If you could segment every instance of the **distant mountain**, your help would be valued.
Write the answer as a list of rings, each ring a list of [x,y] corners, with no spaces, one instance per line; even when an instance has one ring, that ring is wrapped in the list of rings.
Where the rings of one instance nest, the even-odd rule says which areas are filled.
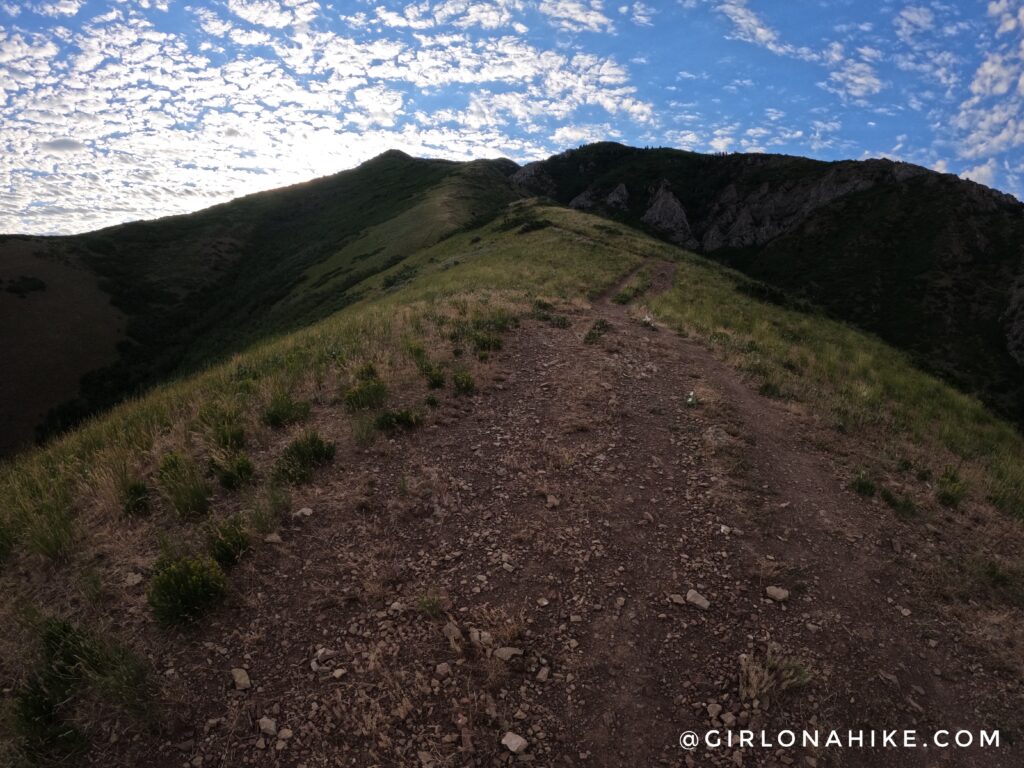
[[[219,359],[262,338],[308,325],[359,299],[363,281],[458,230],[493,218],[514,196],[507,178],[518,166],[505,160],[464,163],[415,159],[394,150],[341,174],[270,192],[252,195],[196,213],[119,226],[72,237],[0,236],[0,350],[6,371],[0,386],[0,455],[32,438],[56,433],[130,395]]]
[[[978,397],[1019,424],[1024,420],[1024,206],[1012,197],[969,181],[909,164],[882,160],[825,162],[780,155],[707,155],[668,149],[638,149],[600,142],[523,167],[512,179],[523,194],[548,196],[563,204],[619,220],[716,259],[780,290],[777,301],[808,302],[874,333],[907,352],[919,364]]]

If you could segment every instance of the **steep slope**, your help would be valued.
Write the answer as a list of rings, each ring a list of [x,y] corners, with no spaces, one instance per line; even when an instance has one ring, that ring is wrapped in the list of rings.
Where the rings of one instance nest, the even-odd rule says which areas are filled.
[[[760,301],[744,276],[616,223],[557,206],[517,201],[488,225],[453,234],[371,279],[361,299],[307,329],[266,341],[197,376],[167,385],[0,469],[0,542],[5,546],[1,646],[0,763],[78,760],[104,766],[507,764],[513,747],[538,765],[686,764],[678,733],[742,725],[763,728],[1000,728],[1001,748],[946,751],[951,764],[1020,765],[1020,714],[1024,532],[1008,513],[1024,516],[1024,440],[975,401],[919,371],[892,347],[832,319]],[[933,766],[933,750],[778,749],[698,750],[696,763],[758,765]]]
[[[18,324],[3,325],[0,341],[5,347],[29,338],[42,359],[59,362],[61,386],[50,386],[51,367],[32,364],[33,357],[6,356],[5,396],[0,407],[0,454],[26,441],[44,413],[51,412],[41,431],[48,435],[151,385],[222,357],[260,338],[303,326],[330,314],[359,296],[359,283],[415,251],[469,225],[490,218],[513,197],[506,178],[516,167],[508,161],[457,163],[414,159],[391,151],[348,172],[272,192],[253,195],[194,214],[126,225],[80,236],[55,238],[0,238],[0,277],[14,287],[53,270],[55,261],[66,266],[64,279],[51,274],[42,291],[0,292],[0,313],[19,316]],[[66,345],[89,353],[66,355]],[[79,391],[68,383],[84,376]],[[92,321],[92,314],[112,319]],[[82,289],[98,281],[99,289]]]
[[[707,155],[664,149],[641,150],[607,143],[583,147],[522,168],[514,178],[521,189],[642,227],[670,241],[704,253],[780,289],[776,301],[807,301],[873,332],[912,355],[918,363],[979,397],[999,412],[1021,422],[1024,411],[1024,207],[1012,198],[970,182],[907,164],[880,160],[827,163],[779,155]]]

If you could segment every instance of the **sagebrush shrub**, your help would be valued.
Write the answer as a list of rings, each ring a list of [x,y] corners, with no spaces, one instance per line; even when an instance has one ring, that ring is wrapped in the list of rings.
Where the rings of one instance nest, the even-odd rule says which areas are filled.
[[[377,378],[361,380],[345,392],[344,399],[346,408],[351,412],[382,407],[386,402],[388,391],[386,385]]]
[[[242,520],[239,516],[235,515],[223,521],[211,525],[208,531],[207,540],[207,548],[210,554],[217,563],[225,569],[238,563],[250,546],[249,538]]]
[[[262,419],[265,424],[273,428],[280,428],[303,420],[310,414],[310,402],[295,399],[287,389],[280,388],[273,391],[269,402],[264,410]]]
[[[222,599],[226,588],[224,573],[217,561],[206,557],[186,556],[162,559],[158,564],[147,593],[148,601],[156,617],[161,623],[169,625],[193,621]]]
[[[294,440],[289,444],[276,464],[275,477],[280,480],[296,484],[308,482],[316,468],[330,462],[335,454],[335,445],[326,441],[316,432],[309,432]]]

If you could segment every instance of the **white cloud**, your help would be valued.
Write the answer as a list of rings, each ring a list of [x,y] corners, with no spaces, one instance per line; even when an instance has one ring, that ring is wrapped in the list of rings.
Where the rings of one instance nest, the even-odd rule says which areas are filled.
[[[841,94],[855,98],[862,98],[879,93],[882,89],[882,83],[875,70],[869,63],[862,61],[844,60],[838,69],[831,72],[829,76],[831,86]]]
[[[778,32],[761,19],[762,18],[747,6],[747,0],[729,0],[718,5],[717,10],[725,15],[733,23],[733,34],[738,39],[758,45],[776,54],[796,57],[811,61],[816,60],[820,57],[807,47],[799,47],[783,42]]]
[[[55,17],[76,15],[85,2],[85,0],[51,0],[48,2],[37,3],[29,7],[37,13],[48,16]]]
[[[243,194],[295,182],[348,167],[393,146],[420,155],[466,159],[502,153],[520,160],[534,159],[554,148],[552,142],[621,136],[622,125],[651,125],[654,105],[638,97],[627,70],[612,57],[574,49],[546,50],[513,33],[526,6],[521,0],[449,0],[430,9],[436,26],[383,37],[373,29],[347,36],[325,30],[307,0],[227,0],[220,9],[192,8],[196,23],[178,32],[167,32],[137,10],[144,0],[134,5],[90,19],[73,33],[0,31],[0,64],[6,79],[0,93],[0,187],[13,192],[0,197],[0,230],[50,233],[83,231],[124,221],[195,210]],[[425,110],[421,101],[443,90],[446,104],[443,109]],[[498,29],[494,35],[468,35],[469,27]],[[593,119],[601,113],[616,116],[615,125]],[[161,2],[148,0],[153,15]]]
[[[989,53],[976,72],[970,87],[972,93],[983,96],[1004,95],[1018,82],[1021,74],[1021,61],[1018,55],[1009,56],[996,53]]]
[[[255,25],[272,28],[278,28],[285,27],[293,23],[295,19],[293,13],[278,0],[227,0],[227,8],[237,16]]]
[[[609,32],[614,30],[613,22],[603,13],[603,3],[599,0],[542,0],[539,5],[539,11],[547,17],[553,25],[562,30],[572,32]]]
[[[621,136],[620,132],[612,128],[608,123],[600,125],[567,125],[559,127],[551,136],[551,141],[558,147],[562,147],[615,139]]]
[[[907,6],[899,12],[893,21],[899,38],[906,42],[911,42],[916,34],[933,29],[935,25],[935,13],[926,6]]]
[[[635,2],[631,5],[627,5],[619,7],[619,12],[624,15],[628,15],[631,21],[638,26],[653,26],[653,18],[658,12],[656,9],[642,2]]]
[[[996,179],[997,164],[994,158],[990,158],[988,161],[972,168],[966,169],[960,174],[961,178],[968,179],[987,186],[994,186]]]
[[[56,153],[78,152],[86,150],[86,146],[80,142],[69,138],[61,138],[42,142],[37,145],[40,151]]]

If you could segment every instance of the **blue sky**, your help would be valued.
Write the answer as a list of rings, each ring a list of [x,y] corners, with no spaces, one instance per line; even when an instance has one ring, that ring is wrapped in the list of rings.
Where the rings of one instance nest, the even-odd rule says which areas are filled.
[[[635,2],[588,0],[373,0],[0,0],[0,232],[64,233],[198,209],[236,196],[337,172],[393,147],[417,155],[462,159],[503,155],[522,162],[598,139],[708,151],[781,152],[830,159],[887,156],[958,174],[1024,197],[1024,0],[981,2],[859,2],[851,0],[674,0]]]

